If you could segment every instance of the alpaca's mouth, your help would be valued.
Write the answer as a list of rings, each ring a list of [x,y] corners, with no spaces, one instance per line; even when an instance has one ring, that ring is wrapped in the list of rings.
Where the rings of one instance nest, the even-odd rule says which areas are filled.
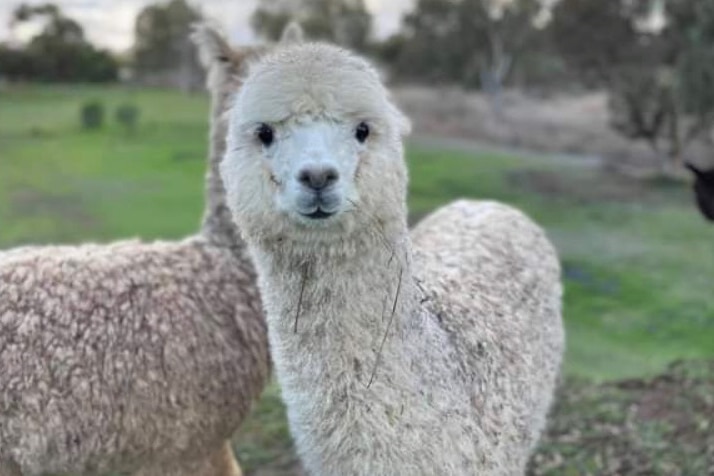
[[[310,221],[317,220],[325,220],[338,214],[340,199],[335,192],[325,193],[319,192],[317,193],[301,194],[298,200],[296,210],[302,218],[310,219]]]
[[[320,220],[328,218],[334,215],[336,213],[334,212],[327,212],[318,207],[314,212],[307,214],[302,214],[303,216],[307,218]]]

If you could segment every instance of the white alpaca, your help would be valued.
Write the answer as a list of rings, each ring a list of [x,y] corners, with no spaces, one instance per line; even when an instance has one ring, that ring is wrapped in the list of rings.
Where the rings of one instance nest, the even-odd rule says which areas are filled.
[[[240,472],[228,441],[267,382],[270,367],[266,331],[253,268],[224,203],[224,193],[216,165],[225,150],[224,121],[218,112],[226,109],[230,98],[217,92],[240,85],[237,78],[244,61],[261,50],[231,50],[214,31],[201,26],[195,34],[211,77],[209,87],[214,94],[211,150],[207,180],[206,210],[201,233],[178,242],[153,242],[128,241],[104,245],[26,247],[0,253],[0,476],[32,476],[48,474],[96,475],[118,472],[143,476],[238,476]]]
[[[401,138],[408,130],[408,122],[391,102],[374,69],[363,60],[331,45],[309,44],[285,48],[270,54],[251,69],[233,106],[226,158],[220,167],[232,213],[253,255],[267,317],[272,355],[297,447],[308,472],[315,475],[520,475],[542,430],[555,386],[564,347],[559,266],[556,254],[542,231],[519,211],[497,203],[460,201],[439,210],[420,224],[410,238],[406,221],[407,176]]]

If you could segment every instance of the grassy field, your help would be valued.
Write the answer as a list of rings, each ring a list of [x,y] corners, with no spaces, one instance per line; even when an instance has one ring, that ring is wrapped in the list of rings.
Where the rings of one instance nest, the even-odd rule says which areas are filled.
[[[704,223],[692,206],[690,193],[682,184],[631,182],[586,165],[555,160],[437,150],[422,146],[407,149],[411,174],[410,209],[414,220],[452,199],[462,196],[501,200],[521,207],[546,228],[562,256],[566,289],[565,314],[568,338],[565,372],[570,380],[607,389],[613,379],[653,377],[677,359],[714,358],[714,301],[711,296],[714,261],[714,228]],[[186,96],[173,92],[91,87],[15,87],[0,90],[0,249],[27,243],[102,241],[123,237],[176,238],[194,231],[201,215],[203,174],[207,132],[207,99],[204,95]],[[272,386],[237,440],[240,455],[248,469],[291,467],[290,444],[276,386]],[[107,109],[107,123],[101,131],[82,131],[79,124],[79,107],[89,99],[102,99]],[[130,136],[113,122],[114,107],[128,100],[141,108],[140,127]]]

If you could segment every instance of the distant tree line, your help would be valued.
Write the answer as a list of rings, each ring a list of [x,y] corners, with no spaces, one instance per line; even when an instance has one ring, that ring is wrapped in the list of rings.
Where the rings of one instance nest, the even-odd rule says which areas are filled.
[[[109,52],[95,47],[87,40],[80,24],[65,15],[56,4],[47,3],[39,5],[20,4],[13,13],[11,28],[15,28],[23,23],[39,20],[43,21],[42,30],[23,45],[0,44],[0,79],[18,81],[79,82],[102,82],[118,80],[120,65],[116,57]],[[133,79],[144,83],[193,89],[203,86],[203,75],[194,47],[189,38],[191,25],[202,18],[199,11],[184,0],[171,0],[166,2],[147,5],[137,16],[135,23],[135,44],[131,51],[126,65],[133,73]]]
[[[500,92],[505,85],[546,87],[558,90],[573,86],[604,89],[609,92],[613,128],[628,138],[646,141],[661,159],[663,168],[679,164],[689,143],[705,140],[714,143],[711,132],[714,125],[714,0],[560,0],[555,3],[543,0],[416,0],[413,9],[404,16],[400,29],[388,39],[376,42],[372,33],[372,19],[364,0],[260,0],[250,22],[258,37],[275,41],[289,20],[299,22],[310,38],[332,41],[377,57],[398,79],[430,83],[437,81],[483,89],[492,99],[498,113]],[[118,62],[107,52],[96,48],[87,41],[80,26],[52,4],[34,6],[20,5],[13,14],[15,24],[40,17],[45,19],[44,29],[20,49],[0,44],[0,76],[12,79],[59,81],[109,81],[117,78]],[[200,12],[186,0],[171,0],[146,6],[137,16],[131,66],[135,79],[150,84],[172,85],[194,90],[203,81],[193,45],[188,40],[191,24],[201,18]]]
[[[251,22],[254,30],[262,37],[269,40],[277,40],[288,22],[293,21],[299,22],[309,38],[334,42],[350,48],[362,51],[367,49],[370,39],[372,18],[365,5],[364,0],[261,0],[252,18]]]
[[[135,21],[135,41],[132,53],[132,68],[134,75],[134,80],[144,84],[176,87],[186,90],[196,90],[203,87],[204,78],[202,69],[198,60],[196,49],[189,37],[192,25],[203,17],[198,9],[184,0],[171,0],[167,2],[150,4],[140,11]]]
[[[714,1],[709,0],[603,0],[564,0],[555,9],[550,29],[558,52],[586,83],[594,83],[609,90],[613,127],[627,138],[646,141],[659,159],[662,170],[666,172],[681,167],[686,148],[696,141],[705,141],[714,146],[711,133],[714,122]]]
[[[714,148],[714,0],[561,0],[554,2],[539,0],[417,0],[396,34],[381,42],[372,41],[370,35],[371,19],[363,0],[261,0],[252,20],[256,33],[274,40],[288,20],[297,19],[311,37],[334,41],[377,56],[398,79],[431,83],[436,81],[483,89],[494,100],[495,112],[500,112],[500,91],[505,85],[546,87],[553,90],[575,87],[606,89],[609,94],[613,129],[631,139],[646,141],[661,161],[662,170],[680,166],[687,147],[695,141],[708,141]]]
[[[20,5],[13,14],[13,25],[41,17],[45,19],[45,25],[41,32],[36,35],[23,48],[14,48],[0,43],[0,76],[13,80],[60,81],[66,82],[83,81],[96,82],[117,80],[118,66],[116,60],[107,52],[96,48],[86,40],[83,30],[78,23],[62,14],[58,7],[52,4],[36,5],[37,6]]]
[[[371,35],[372,19],[363,0],[261,0],[252,18],[252,27],[262,38],[276,40],[289,20],[297,20],[310,38],[328,40],[376,56],[399,77],[412,80],[443,81],[474,87],[482,86],[496,89],[514,75],[520,65],[528,63],[527,56],[544,49],[546,36],[538,24],[545,10],[539,0],[514,0],[510,2],[498,2],[494,0],[417,0],[412,11],[404,16],[400,30],[385,41],[375,41]]]

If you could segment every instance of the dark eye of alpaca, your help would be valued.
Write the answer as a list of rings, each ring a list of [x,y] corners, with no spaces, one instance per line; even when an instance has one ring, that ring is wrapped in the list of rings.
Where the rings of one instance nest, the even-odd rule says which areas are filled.
[[[370,129],[368,123],[362,122],[358,124],[355,130],[355,137],[360,143],[364,143],[368,137],[370,133]]]
[[[273,143],[274,139],[274,131],[272,127],[268,125],[263,123],[264,124],[260,124],[256,131],[256,135],[260,141],[265,147],[269,146]]]

